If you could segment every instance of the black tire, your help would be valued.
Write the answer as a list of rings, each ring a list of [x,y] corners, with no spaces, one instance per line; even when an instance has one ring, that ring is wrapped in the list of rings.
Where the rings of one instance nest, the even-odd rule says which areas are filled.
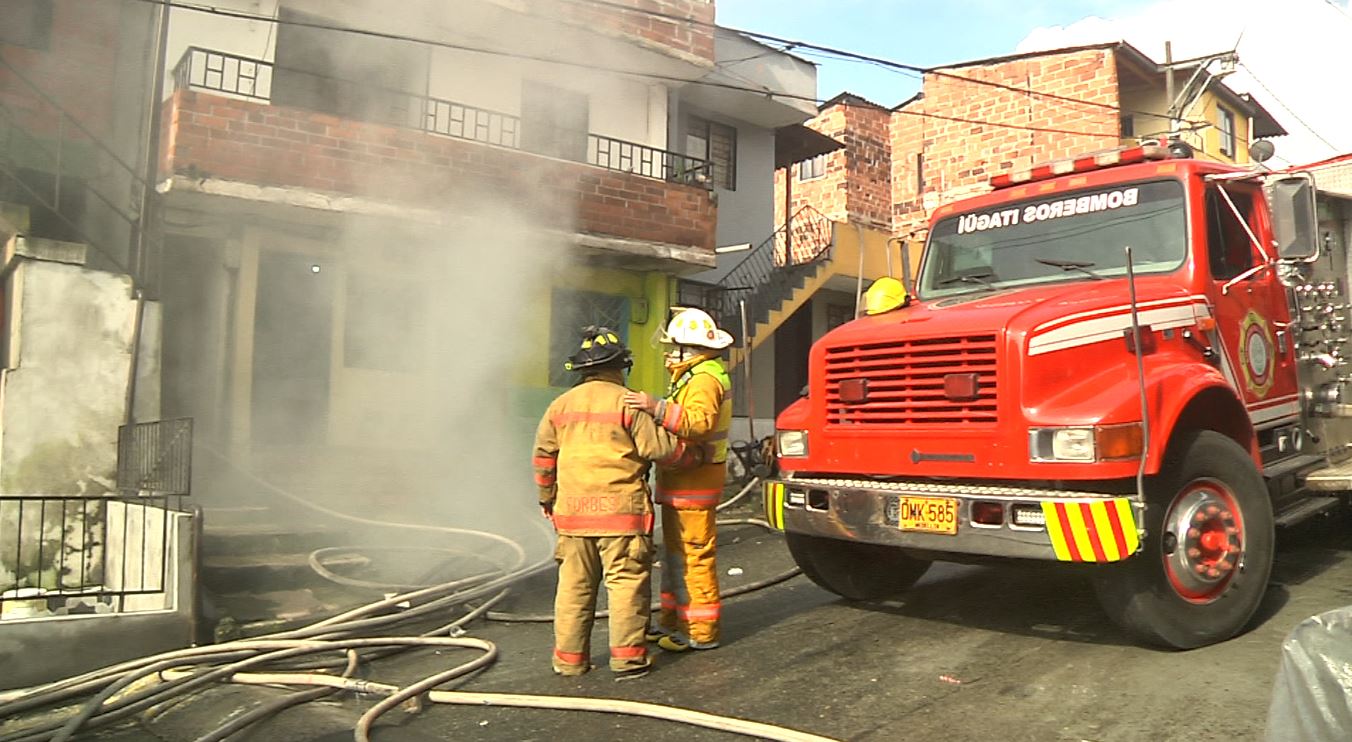
[[[912,586],[929,568],[931,561],[911,557],[894,547],[811,536],[787,532],[786,539],[791,555],[806,576],[820,587],[849,600],[861,601],[876,600],[898,594]]]
[[[1093,583],[1100,602],[1113,621],[1134,638],[1147,644],[1176,649],[1190,649],[1219,642],[1238,634],[1253,616],[1266,589],[1274,554],[1274,519],[1266,485],[1247,452],[1231,439],[1214,431],[1192,432],[1172,446],[1161,473],[1147,482],[1146,534],[1141,552],[1121,564],[1102,568]]]

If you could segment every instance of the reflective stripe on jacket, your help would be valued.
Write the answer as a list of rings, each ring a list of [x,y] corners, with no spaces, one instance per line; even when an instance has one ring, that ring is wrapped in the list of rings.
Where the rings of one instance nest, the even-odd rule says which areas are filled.
[[[681,509],[697,509],[714,508],[721,499],[725,482],[729,432],[732,418],[731,380],[721,361],[708,353],[673,369],[673,388],[671,394],[659,404],[657,416],[663,428],[676,434],[689,443],[699,443],[705,450],[704,463],[691,469],[660,469],[657,478],[657,501]]]
[[[628,410],[621,401],[626,391],[617,374],[593,377],[561,395],[550,405],[537,429],[532,462],[541,505],[552,506],[554,526],[560,534],[579,536],[611,536],[645,534],[652,531],[653,513],[646,481],[650,462],[673,463],[680,458],[685,445],[673,434],[661,428],[648,413]]]

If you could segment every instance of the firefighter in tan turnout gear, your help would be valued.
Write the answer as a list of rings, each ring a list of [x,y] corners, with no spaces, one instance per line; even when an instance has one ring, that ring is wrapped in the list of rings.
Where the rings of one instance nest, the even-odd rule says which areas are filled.
[[[552,662],[556,674],[579,675],[590,669],[590,640],[599,582],[604,578],[609,602],[610,667],[620,678],[644,675],[650,663],[645,644],[645,629],[650,618],[654,515],[646,481],[651,462],[675,466],[686,448],[677,436],[661,428],[650,415],[624,406],[624,373],[632,364],[630,353],[616,333],[607,328],[586,328],[579,350],[568,360],[567,369],[581,373],[582,381],[551,403],[536,432],[533,463],[541,508],[558,533],[555,557],[560,569],[555,604],[555,644]]]
[[[702,463],[692,467],[658,468],[655,499],[662,505],[663,550],[660,621],[648,633],[664,650],[711,649],[719,645],[720,600],[716,566],[716,508],[722,495],[726,477],[728,436],[732,415],[731,381],[719,355],[734,342],[730,334],[718,328],[706,311],[685,308],[674,316],[659,341],[669,346],[665,361],[671,373],[671,388],[667,398],[659,400],[641,391],[627,395],[624,401],[636,409],[650,412],[666,430],[673,432],[693,448],[700,448]]]

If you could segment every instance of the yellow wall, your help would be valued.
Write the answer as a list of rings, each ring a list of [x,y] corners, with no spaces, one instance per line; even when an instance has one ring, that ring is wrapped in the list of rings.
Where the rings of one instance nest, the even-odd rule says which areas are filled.
[[[1200,151],[1199,157],[1203,159],[1244,164],[1249,162],[1248,153],[1250,120],[1240,109],[1223,103],[1213,91],[1206,91],[1191,108],[1182,112],[1179,138]],[[1164,89],[1148,88],[1137,88],[1122,91],[1121,106],[1126,116],[1133,118],[1135,134],[1131,139],[1164,138],[1170,128],[1166,119],[1134,112],[1153,112],[1163,114],[1169,108]],[[1221,154],[1220,116],[1218,107],[1223,105],[1235,115],[1235,152],[1232,158]],[[1189,122],[1195,122],[1196,130],[1188,131]]]
[[[629,331],[629,346],[634,354],[634,366],[629,375],[629,387],[658,393],[667,389],[667,371],[662,366],[662,350],[650,342],[667,320],[668,310],[676,283],[668,274],[604,268],[576,268],[560,274],[554,281],[554,288],[584,291],[629,297],[630,316]],[[549,388],[550,365],[559,362],[549,357],[549,334],[552,323],[552,296],[538,296],[535,302],[540,311],[534,312],[540,321],[530,330],[537,341],[530,344],[537,351],[523,366],[524,373],[517,380],[528,388]],[[646,300],[646,318],[642,315],[641,306]]]
[[[884,232],[852,223],[835,225],[834,238],[835,242],[832,252],[833,271],[838,275],[857,278],[860,274],[860,263],[861,249],[863,258],[862,271],[865,287],[873,280],[889,274],[889,252],[891,257],[890,274],[899,279],[903,277],[902,252],[897,242]],[[919,264],[922,241],[914,240],[909,248],[910,275],[914,277]]]

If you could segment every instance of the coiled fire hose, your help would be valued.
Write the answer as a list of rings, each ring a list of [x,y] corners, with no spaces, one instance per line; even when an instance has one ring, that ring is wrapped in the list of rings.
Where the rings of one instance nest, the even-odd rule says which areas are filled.
[[[369,742],[371,727],[384,712],[420,695],[435,703],[576,710],[649,717],[784,742],[828,742],[828,738],[771,725],[669,706],[612,699],[432,690],[437,686],[492,664],[497,656],[496,644],[459,635],[470,621],[491,614],[491,608],[506,597],[510,585],[553,567],[551,558],[529,563],[523,546],[497,534],[459,528],[385,522],[359,518],[312,503],[256,477],[208,448],[209,452],[271,492],[341,520],[379,527],[406,528],[482,539],[508,547],[511,560],[475,576],[402,592],[295,630],[139,658],[33,688],[0,693],[0,720],[18,719],[22,714],[57,709],[0,735],[0,742],[63,742],[78,733],[111,726],[221,682],[256,683],[310,688],[259,706],[199,738],[198,742],[217,742],[294,705],[314,700],[335,690],[367,692],[385,696],[360,717],[353,732],[357,742]],[[482,652],[481,656],[404,687],[352,679],[359,662],[410,649],[425,647],[469,649]],[[415,635],[366,636],[481,600],[480,604],[456,620]],[[790,578],[789,573],[739,588],[743,592]],[[297,670],[341,666],[341,674]],[[720,510],[752,490],[754,480]]]

